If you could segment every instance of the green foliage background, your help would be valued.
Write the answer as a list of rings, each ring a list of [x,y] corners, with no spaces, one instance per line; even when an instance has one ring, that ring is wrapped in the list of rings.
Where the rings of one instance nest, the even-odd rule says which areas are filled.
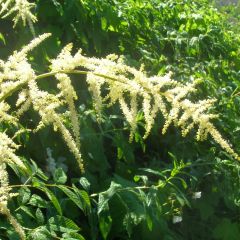
[[[227,153],[223,151],[210,140],[203,143],[196,142],[193,135],[183,139],[179,131],[174,128],[169,129],[166,135],[161,135],[162,120],[160,116],[156,125],[147,140],[143,140],[142,117],[139,113],[139,129],[132,144],[128,142],[129,133],[127,125],[121,118],[119,110],[114,108],[104,113],[102,124],[97,123],[96,116],[86,84],[73,78],[79,97],[78,109],[80,118],[83,157],[87,163],[85,176],[80,176],[73,158],[58,135],[49,129],[43,130],[36,134],[26,132],[17,139],[22,146],[19,152],[28,167],[28,175],[11,168],[11,183],[20,195],[11,201],[10,208],[19,221],[27,230],[29,239],[140,239],[148,240],[161,239],[167,240],[198,239],[240,240],[240,166]],[[217,10],[209,1],[201,0],[71,0],[36,0],[37,6],[35,10],[38,21],[34,26],[37,35],[46,32],[51,32],[53,36],[32,53],[31,60],[39,72],[46,71],[48,63],[68,42],[73,42],[75,48],[81,48],[89,56],[105,57],[109,53],[124,55],[130,65],[139,67],[142,62],[150,74],[164,74],[172,70],[174,79],[185,82],[192,78],[203,80],[197,96],[217,99],[216,110],[220,115],[216,125],[233,144],[234,149],[240,154],[240,80],[239,19],[236,14],[237,8]],[[29,29],[19,25],[13,30],[11,19],[0,20],[0,58],[4,59],[14,50],[19,48],[33,38]],[[19,239],[5,219],[0,218],[0,239]],[[51,148],[59,168],[52,174],[47,171],[47,148]],[[30,128],[34,127],[35,114],[30,112],[20,120]],[[51,78],[41,84],[48,89],[55,85]],[[182,216],[182,222],[173,223],[174,216]],[[61,156],[66,159],[64,163],[68,166],[68,172],[61,164]],[[194,199],[195,192],[201,192],[201,199]]]

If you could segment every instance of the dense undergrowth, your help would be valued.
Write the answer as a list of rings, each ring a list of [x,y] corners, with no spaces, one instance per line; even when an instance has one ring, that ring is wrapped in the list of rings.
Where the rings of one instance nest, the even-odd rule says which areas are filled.
[[[162,135],[165,120],[161,114],[157,115],[149,136],[145,139],[145,118],[144,107],[135,115],[137,127],[132,134],[132,141],[128,141],[132,125],[128,118],[124,118],[118,105],[114,105],[99,113],[89,91],[85,77],[74,74],[70,79],[78,97],[75,103],[80,129],[81,154],[84,161],[85,172],[81,173],[71,152],[59,133],[49,126],[34,132],[40,119],[33,106],[19,118],[18,124],[3,123],[0,115],[0,132],[12,136],[15,143],[20,146],[16,152],[26,168],[22,169],[13,164],[8,164],[9,185],[17,196],[13,196],[7,203],[12,215],[22,227],[28,239],[142,239],[147,240],[162,239],[167,240],[196,239],[236,240],[240,238],[240,164],[226,151],[210,138],[202,142],[196,141],[196,131],[191,131],[187,137],[182,137],[181,129],[171,125],[166,133]],[[213,121],[214,125],[231,144],[235,152],[240,153],[240,61],[238,20],[233,11],[219,11],[207,1],[171,0],[87,0],[83,1],[37,0],[31,2],[37,4],[30,10],[38,20],[32,27],[27,20],[25,27],[20,18],[14,29],[12,20],[16,13],[0,20],[0,59],[6,60],[13,51],[29,43],[34,37],[50,31],[53,35],[28,54],[28,60],[37,75],[51,71],[50,60],[55,58],[68,43],[72,41],[74,53],[80,47],[87,56],[103,58],[112,53],[124,56],[119,61],[139,70],[143,64],[148,76],[158,75],[159,79],[170,71],[173,79],[183,86],[198,80],[197,91],[188,97],[194,102],[203,99],[217,99],[209,111],[219,115]],[[6,214],[0,216],[0,239],[20,239]],[[38,82],[42,89],[54,95],[59,87],[53,77],[50,76]],[[16,93],[7,99],[7,103],[13,108],[18,97]],[[67,129],[71,128],[71,120],[67,114],[64,123]],[[128,73],[126,77],[133,78],[133,73]],[[5,162],[4,157],[0,156],[0,162]],[[109,93],[103,90],[105,96]],[[82,70],[87,71],[86,65]],[[0,190],[0,199],[3,194]]]

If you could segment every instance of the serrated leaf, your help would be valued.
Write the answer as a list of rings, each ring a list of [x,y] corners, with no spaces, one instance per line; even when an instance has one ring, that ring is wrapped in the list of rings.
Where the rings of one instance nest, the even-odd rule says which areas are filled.
[[[44,187],[40,187],[38,186],[37,188],[45,193],[49,199],[56,209],[59,214],[62,215],[62,210],[58,200],[56,197],[48,188]]]
[[[62,235],[63,239],[72,240],[85,240],[85,238],[80,234],[75,232],[71,232],[69,233],[65,233]]]
[[[34,215],[28,207],[24,206],[20,206],[19,209],[20,209],[26,213],[28,215],[34,219],[35,219],[35,216]]]
[[[18,198],[17,198],[20,205],[24,204],[23,205],[27,203],[31,197],[31,193],[30,189],[26,187],[22,187],[19,191],[19,193]]]
[[[140,194],[133,189],[130,190],[126,191],[122,191],[118,193],[117,194],[119,198],[123,202],[126,209],[126,213],[123,220],[123,224],[125,227],[127,231],[129,236],[131,236],[133,227],[139,224],[141,221],[146,220],[147,215],[146,213],[145,204],[146,200],[142,198],[146,198],[146,196],[144,192],[140,192]]]
[[[47,201],[42,198],[39,196],[35,194],[34,193],[31,197],[31,199],[30,199],[28,204],[33,205],[31,206],[36,206],[40,208],[46,208],[47,206]]]
[[[81,202],[76,194],[68,188],[64,186],[62,186],[58,185],[60,186],[56,186],[65,193],[81,210],[83,210],[83,206],[82,206]]]
[[[51,232],[52,231],[65,232],[65,233],[76,232],[80,230],[80,229],[76,223],[70,219],[63,216],[56,215],[58,216],[51,217],[48,222],[48,226]]]
[[[76,186],[73,185],[74,192],[76,193],[78,197],[81,201],[83,208],[83,209],[86,214],[89,213],[91,206],[91,204],[89,196],[87,192],[83,190],[79,190]]]
[[[39,227],[30,232],[29,236],[31,240],[36,240],[34,239],[41,240],[52,239],[52,235],[51,234],[48,230],[46,226],[42,226],[40,227]]]
[[[36,213],[35,213],[37,221],[40,225],[44,224],[45,218],[44,220],[44,216],[40,208],[37,208]]]

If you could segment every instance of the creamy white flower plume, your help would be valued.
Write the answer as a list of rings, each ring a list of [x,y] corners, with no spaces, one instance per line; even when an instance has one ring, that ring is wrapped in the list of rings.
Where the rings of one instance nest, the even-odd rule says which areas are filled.
[[[230,144],[226,140],[225,141],[210,120],[219,117],[209,111],[215,100],[191,101],[191,94],[197,91],[196,87],[198,81],[186,84],[179,83],[171,78],[171,73],[164,76],[147,76],[143,69],[138,70],[124,64],[123,58],[115,55],[100,59],[94,57],[90,58],[83,55],[80,50],[74,55],[71,54],[72,44],[68,44],[61,52],[56,59],[51,60],[51,72],[43,75],[37,76],[27,59],[27,53],[35,47],[46,38],[50,34],[44,34],[34,40],[20,51],[13,54],[6,62],[0,60],[0,112],[2,112],[1,118],[10,120],[12,115],[8,113],[10,108],[3,100],[24,85],[17,101],[18,110],[15,117],[21,116],[32,104],[34,110],[38,112],[41,118],[37,128],[38,129],[50,124],[61,133],[67,145],[76,158],[82,171],[83,169],[83,162],[80,151],[80,131],[78,115],[75,105],[77,94],[72,84],[70,74],[84,74],[93,98],[93,104],[99,116],[104,106],[110,106],[114,104],[119,104],[123,114],[130,127],[130,140],[132,140],[135,132],[138,127],[137,117],[139,112],[142,112],[145,122],[145,138],[148,136],[156,120],[157,115],[161,114],[165,122],[162,131],[164,134],[172,123],[176,127],[180,127],[183,136],[185,136],[191,131],[196,130],[196,139],[199,141],[205,140],[209,135],[225,150],[237,159],[239,159],[238,154],[234,152]],[[38,85],[37,81],[48,76],[55,76],[58,81],[56,92],[52,93],[41,89]],[[64,123],[66,115],[71,122],[71,129],[67,128]]]
[[[71,55],[72,45],[67,45],[61,52],[57,58],[51,61],[51,72],[37,76],[27,58],[27,54],[51,34],[43,34],[24,47],[21,51],[15,52],[6,61],[0,60],[0,123],[7,122],[16,126],[20,116],[31,106],[39,115],[41,119],[36,128],[38,130],[46,125],[52,125],[55,130],[59,131],[68,147],[75,157],[79,165],[81,172],[84,172],[84,162],[81,155],[80,146],[80,131],[78,115],[75,105],[77,94],[70,78],[70,74],[84,74],[94,101],[92,102],[99,116],[104,106],[110,106],[114,104],[119,104],[123,114],[130,127],[130,140],[132,140],[138,127],[138,112],[144,116],[145,126],[145,138],[149,135],[158,115],[162,115],[165,123],[161,132],[165,133],[171,124],[181,129],[183,137],[191,131],[196,131],[196,137],[198,141],[206,140],[209,135],[225,150],[235,158],[240,160],[239,156],[222,136],[212,123],[212,119],[219,118],[210,112],[215,100],[209,100],[191,101],[191,94],[197,90],[198,81],[187,84],[179,83],[171,78],[171,74],[149,77],[142,69],[138,70],[124,64],[123,58],[113,55],[100,59],[94,57],[90,58],[83,56],[80,49],[75,55]],[[0,133],[0,212],[6,215],[22,239],[26,238],[23,231],[7,207],[7,202],[11,196],[5,164],[13,164],[24,169],[23,163],[16,153],[18,147],[5,131]],[[38,80],[54,75],[58,82],[55,91],[42,90]],[[0,1],[3,11],[25,1],[17,0]],[[14,108],[5,101],[9,96],[18,91],[18,98]],[[181,216],[175,216],[174,222],[182,221]],[[67,117],[71,124],[70,130],[65,123]],[[33,5],[28,5],[25,0],[27,10]]]
[[[24,0],[0,0],[0,14],[1,14],[3,18],[8,16],[10,15],[14,15],[13,19],[14,23],[14,27],[20,20],[22,21],[24,26],[28,23],[30,27],[30,28],[34,29],[33,28],[32,24],[37,21],[37,18],[31,13],[32,8],[36,7],[37,6],[33,3],[28,2],[30,1]]]

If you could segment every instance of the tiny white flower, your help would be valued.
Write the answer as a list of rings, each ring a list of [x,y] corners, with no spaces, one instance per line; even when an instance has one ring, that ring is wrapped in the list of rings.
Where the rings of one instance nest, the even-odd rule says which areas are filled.
[[[192,199],[196,199],[194,200],[201,198],[201,194],[203,193],[200,192],[194,192],[192,198]]]
[[[173,216],[173,220],[172,218],[173,224],[175,224],[181,222],[182,222],[182,216]]]

